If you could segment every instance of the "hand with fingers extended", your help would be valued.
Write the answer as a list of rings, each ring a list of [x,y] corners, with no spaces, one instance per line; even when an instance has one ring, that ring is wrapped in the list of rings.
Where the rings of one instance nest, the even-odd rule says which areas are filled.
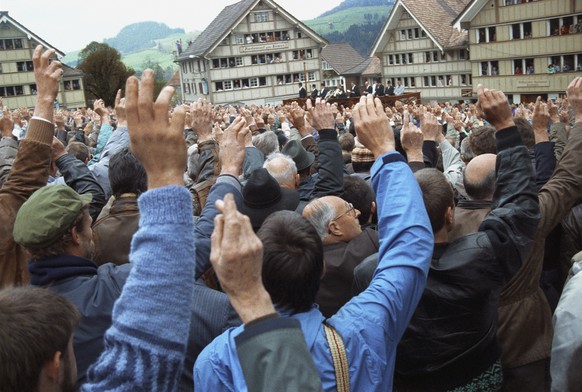
[[[410,121],[408,111],[404,111],[404,119],[403,126],[400,132],[401,142],[403,148],[406,153],[409,162],[424,162],[423,153],[423,132]]]
[[[235,118],[235,119],[225,131],[220,142],[219,157],[221,165],[221,174],[229,174],[238,177],[241,173],[245,155],[245,147],[250,131],[246,125],[246,121],[240,116]]]
[[[237,211],[233,195],[228,193],[223,200],[216,201],[216,206],[222,213],[216,216],[214,222],[214,230],[211,237],[211,247],[210,260],[223,289],[244,324],[261,317],[275,313],[270,297],[262,282],[263,245],[252,229],[249,218]]]
[[[421,129],[423,136],[424,140],[430,140],[440,142],[445,139],[442,133],[442,128],[435,116],[431,113],[429,113],[424,106],[421,112]]]
[[[1,136],[4,137],[11,137],[14,126],[14,124],[12,120],[11,119],[10,113],[8,107],[0,107],[0,108],[3,112],[3,115],[1,119],[0,117],[0,126]]]
[[[52,146],[52,161],[55,162],[61,157],[66,154],[66,150],[64,145],[60,140],[55,137],[53,137]]]
[[[541,96],[538,96],[535,103],[534,108],[532,122],[532,126],[534,130],[535,140],[536,143],[544,142],[545,141],[549,141],[549,136],[547,130],[548,125],[550,122],[550,114],[548,104],[541,101]]]
[[[240,111],[241,116],[245,119],[247,125],[251,131],[257,131],[258,129],[255,119],[252,114],[251,111],[245,108],[241,108]]]
[[[104,102],[103,99],[98,99],[93,102],[93,108],[94,112],[98,114],[102,119],[107,116],[108,116],[108,112]]]
[[[192,128],[198,137],[198,143],[201,143],[205,141],[211,140],[212,136],[213,118],[214,117],[212,104],[204,99],[199,99],[190,105],[190,110],[192,117]]]
[[[395,145],[394,134],[388,118],[385,113],[381,102],[379,98],[374,98],[371,93],[366,96],[362,96],[358,104],[354,107],[353,114],[358,140],[374,154],[375,159],[388,152],[395,151]]]
[[[186,143],[183,136],[184,114],[183,108],[178,107],[169,119],[168,114],[170,102],[174,91],[173,87],[164,87],[153,104],[154,78],[154,72],[148,68],[142,73],[141,84],[135,76],[131,76],[126,83],[126,109],[131,151],[140,160],[146,171],[148,179],[148,189],[152,189],[170,185],[184,185],[183,176],[186,167],[187,155]]]
[[[568,106],[572,106],[575,114],[575,122],[577,123],[582,122],[582,77],[577,77],[570,83],[567,89],[568,99]]]
[[[297,130],[302,137],[304,137],[311,134],[310,129],[308,130],[306,126],[305,117],[305,111],[295,102],[293,102],[291,107],[288,111],[288,118],[291,123]]]
[[[33,62],[36,86],[37,94],[37,101],[35,107],[34,115],[52,122],[53,120],[53,105],[57,95],[59,86],[59,80],[63,74],[62,64],[58,61],[51,61],[51,59],[56,53],[54,49],[49,49],[43,52],[43,47],[38,44],[33,53]]]
[[[123,127],[127,127],[126,101],[126,99],[121,97],[122,92],[120,88],[117,92],[115,100],[115,105],[114,109],[115,111],[115,115],[117,119],[118,126]]]
[[[324,100],[321,100],[321,98],[317,98],[314,106],[309,98],[306,102],[306,107],[311,116],[311,123],[317,131],[324,129],[331,129],[335,130],[335,117],[332,106]]]
[[[506,96],[502,91],[496,90],[491,90],[484,88],[480,83],[478,86],[478,109],[483,115],[483,116],[497,131],[514,126],[515,124],[513,120],[512,111]]]

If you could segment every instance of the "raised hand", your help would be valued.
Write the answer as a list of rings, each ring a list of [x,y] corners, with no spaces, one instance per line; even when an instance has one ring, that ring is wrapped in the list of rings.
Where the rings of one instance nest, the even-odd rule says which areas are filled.
[[[216,206],[223,213],[216,216],[214,222],[214,230],[211,237],[211,247],[210,260],[223,289],[228,296],[231,303],[244,323],[269,314],[276,313],[270,298],[263,285],[262,280],[263,247],[259,238],[255,235],[248,217],[237,211],[236,204],[232,195],[228,193],[223,200],[216,201]]]
[[[534,130],[536,144],[537,143],[550,140],[549,139],[547,128],[550,121],[550,115],[549,108],[547,104],[542,102],[541,97],[542,96],[538,96],[535,103],[534,108],[532,126]]]
[[[231,123],[229,127],[225,130],[220,143],[219,157],[221,165],[221,174],[229,174],[238,177],[241,173],[245,155],[245,148],[246,140],[250,132],[249,128],[246,126],[246,122],[243,118],[239,116]]]
[[[575,115],[575,123],[582,122],[582,77],[577,77],[570,83],[567,89],[568,99],[568,105],[573,107]]]
[[[39,44],[35,49],[33,55],[33,62],[36,86],[37,86],[37,102],[35,108],[34,115],[52,122],[53,120],[53,105],[58,92],[59,80],[63,74],[62,64],[58,61],[49,61],[55,54],[55,49],[49,49],[43,52],[43,47]]]
[[[0,107],[3,111],[3,115],[0,119],[0,126],[1,136],[4,137],[11,137],[14,126],[14,124],[11,118],[8,107],[1,107],[0,105]]]
[[[408,111],[404,111],[404,119],[403,126],[400,132],[402,146],[406,153],[409,162],[422,162],[424,161],[422,149],[423,145],[423,132],[410,122],[409,117],[410,117]]]
[[[485,89],[480,83],[478,86],[478,108],[483,115],[484,118],[498,131],[515,125],[510,107],[506,96],[502,91]]]
[[[390,152],[395,150],[395,146],[394,135],[388,119],[385,113],[381,102],[379,98],[374,98],[372,94],[369,94],[360,98],[360,102],[356,105],[353,111],[353,115],[355,123],[355,128],[359,141],[371,151],[376,159],[385,153]]]
[[[169,105],[174,91],[173,87],[165,87],[160,93],[157,99],[153,104],[154,73],[150,68],[143,72],[140,85],[136,76],[131,76],[126,83],[126,108],[131,150],[145,168],[148,179],[148,190],[169,185],[184,185],[183,176],[186,166],[187,154],[186,143],[183,136],[184,115],[184,109],[180,107],[175,109],[170,119],[168,115]]]
[[[206,99],[199,99],[190,106],[190,110],[192,117],[192,128],[196,133],[198,137],[198,143],[201,143],[205,141],[211,140],[212,136],[213,118],[213,107]]]
[[[126,99],[121,97],[121,90],[120,88],[117,92],[115,100],[115,106],[114,108],[116,117],[118,122],[118,126],[123,126],[127,127],[126,101]]]
[[[421,115],[421,129],[423,136],[424,140],[431,140],[440,142],[442,141],[439,135],[444,139],[444,136],[441,131],[441,126],[435,116],[431,113],[429,113],[424,106]]]
[[[315,102],[315,106],[313,106],[310,99],[307,99],[306,103],[306,107],[311,116],[311,123],[317,131],[324,129],[335,129],[335,118],[332,106],[328,103],[320,98],[317,98]]]

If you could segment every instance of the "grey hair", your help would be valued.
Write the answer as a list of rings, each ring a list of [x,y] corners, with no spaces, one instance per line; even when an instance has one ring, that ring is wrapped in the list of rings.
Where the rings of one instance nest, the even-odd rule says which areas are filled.
[[[274,177],[279,184],[294,183],[297,175],[297,168],[295,163],[292,158],[285,154],[278,152],[273,152],[267,156],[266,160],[263,165],[263,166],[269,173],[272,177]],[[271,162],[276,159],[281,160],[285,163],[284,170],[273,170]]]
[[[255,147],[262,152],[266,156],[274,152],[278,151],[279,145],[277,135],[272,131],[267,131],[252,137],[252,142]]]
[[[314,227],[320,237],[322,241],[328,237],[329,233],[328,227],[330,222],[335,218],[336,214],[335,208],[330,205],[330,204],[322,202],[318,199],[316,199],[309,203],[309,206],[312,206],[312,211],[307,218],[307,219]]]
[[[468,162],[472,160],[474,156],[471,147],[469,140],[469,137],[465,137],[461,143],[460,150],[460,155]]]

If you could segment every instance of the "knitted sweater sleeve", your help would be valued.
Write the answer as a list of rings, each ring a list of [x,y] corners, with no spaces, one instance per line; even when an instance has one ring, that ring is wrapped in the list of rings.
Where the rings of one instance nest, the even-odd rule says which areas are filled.
[[[182,370],[188,338],[192,306],[195,246],[191,196],[185,187],[169,186],[145,192],[138,200],[140,212],[140,226],[132,240],[130,258],[133,267],[120,297],[114,305],[112,325],[105,334],[105,350],[88,371],[88,383],[82,386],[82,391],[134,391],[138,390],[159,391],[169,391],[176,390]]]

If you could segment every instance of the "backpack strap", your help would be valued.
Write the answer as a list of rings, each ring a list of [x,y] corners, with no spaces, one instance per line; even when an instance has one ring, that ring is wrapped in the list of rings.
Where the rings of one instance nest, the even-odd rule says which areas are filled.
[[[350,392],[350,383],[349,368],[344,344],[340,335],[331,327],[325,323],[323,324],[326,337],[331,353],[334,366],[337,389],[338,392]]]

